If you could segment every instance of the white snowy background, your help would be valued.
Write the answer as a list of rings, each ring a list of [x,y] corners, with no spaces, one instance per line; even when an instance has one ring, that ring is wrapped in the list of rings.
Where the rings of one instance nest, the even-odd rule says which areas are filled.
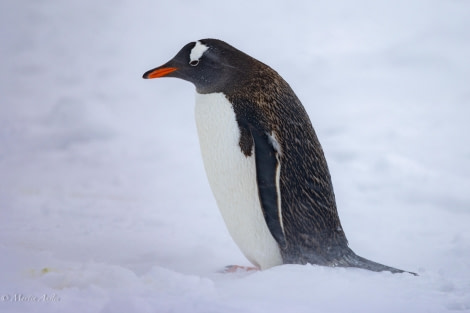
[[[0,312],[437,312],[470,311],[470,2],[464,0],[332,1],[172,1],[132,0],[74,1],[0,1]],[[339,213],[351,247],[360,255],[382,263],[420,273],[420,277],[316,266],[286,265],[255,273],[222,274],[217,271],[230,264],[250,265],[229,237],[205,178],[194,122],[194,86],[176,79],[142,80],[142,73],[171,59],[187,42],[209,37],[222,39],[273,67],[287,80],[305,105],[326,153],[336,193]]]

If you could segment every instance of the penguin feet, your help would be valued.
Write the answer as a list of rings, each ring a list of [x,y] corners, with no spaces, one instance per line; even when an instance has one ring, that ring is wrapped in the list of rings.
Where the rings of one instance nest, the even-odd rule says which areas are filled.
[[[247,272],[251,272],[257,271],[261,270],[257,267],[242,266],[236,265],[228,265],[220,272],[223,273],[230,273]]]

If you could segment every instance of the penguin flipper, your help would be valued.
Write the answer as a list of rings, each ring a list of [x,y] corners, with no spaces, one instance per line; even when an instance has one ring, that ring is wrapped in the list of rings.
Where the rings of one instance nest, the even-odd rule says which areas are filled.
[[[279,148],[275,139],[264,131],[250,125],[249,130],[253,139],[256,168],[256,174],[259,197],[261,206],[266,223],[272,235],[281,248],[286,246],[285,236],[282,221],[280,186],[279,175],[280,173]]]

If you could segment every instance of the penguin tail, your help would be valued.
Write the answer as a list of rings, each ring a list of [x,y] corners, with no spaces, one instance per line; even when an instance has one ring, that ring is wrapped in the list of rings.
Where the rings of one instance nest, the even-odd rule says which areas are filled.
[[[413,272],[406,271],[388,266],[372,261],[362,257],[355,254],[352,250],[348,249],[348,253],[344,254],[342,258],[336,262],[334,266],[343,267],[355,267],[377,272],[386,271],[393,273],[408,273],[418,277],[418,274]]]

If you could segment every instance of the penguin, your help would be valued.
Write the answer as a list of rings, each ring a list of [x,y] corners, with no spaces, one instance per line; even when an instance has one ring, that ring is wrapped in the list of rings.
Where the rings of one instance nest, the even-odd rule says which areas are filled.
[[[223,41],[215,39],[204,39],[186,44],[170,61],[143,74],[144,79],[167,77],[179,78],[194,83],[196,90],[195,118],[204,166],[212,192],[230,235],[248,260],[257,268],[262,270],[283,264],[311,264],[334,267],[354,267],[378,272],[385,271],[401,274],[405,271],[371,261],[357,255],[350,249],[338,215],[332,182],[324,153],[307,113],[299,99],[289,85],[275,70]]]

